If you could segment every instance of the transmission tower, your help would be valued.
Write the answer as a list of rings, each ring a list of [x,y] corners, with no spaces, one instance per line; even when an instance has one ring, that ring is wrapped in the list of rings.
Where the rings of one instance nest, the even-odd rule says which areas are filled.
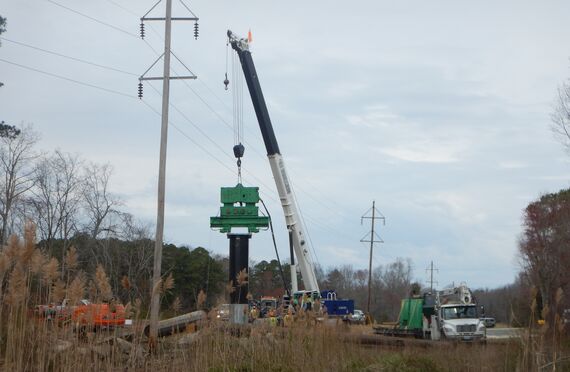
[[[171,31],[172,21],[194,21],[194,37],[197,38],[198,34],[198,17],[180,0],[179,0],[192,16],[190,17],[172,17],[172,0],[166,0],[166,13],[165,17],[152,17],[148,15],[163,1],[160,0],[142,17],[140,26],[141,38],[144,38],[144,21],[165,21],[165,33],[164,52],[147,70],[139,79],[139,99],[143,97],[143,89],[142,82],[146,80],[163,80],[162,105],[161,134],[159,167],[158,190],[157,217],[153,271],[153,284],[151,288],[151,302],[150,321],[149,344],[154,350],[158,337],[158,325],[160,302],[160,296],[161,268],[163,241],[164,219],[165,191],[166,158],[167,150],[168,124],[169,106],[170,84],[170,79],[194,79],[198,78],[171,52]],[[170,70],[171,54],[191,73],[187,76],[182,76],[170,77]],[[162,58],[164,62],[163,76],[159,77],[149,77],[145,76],[158,62]]]
[[[430,266],[429,265],[426,269],[426,273],[429,273],[429,278],[428,282],[430,283],[430,293],[433,293],[434,284],[438,285],[438,282],[434,280],[434,271],[440,272],[439,271],[436,267],[435,269],[434,266],[433,261],[431,261]]]
[[[361,225],[365,219],[371,219],[371,231],[364,236],[360,241],[361,242],[370,243],[369,273],[368,284],[367,314],[370,314],[371,294],[372,270],[372,263],[374,243],[385,243],[382,239],[375,231],[375,226],[376,220],[382,220],[384,226],[385,224],[385,217],[376,209],[375,205],[375,201],[373,201],[372,208],[367,211],[361,218]],[[367,215],[371,212],[371,216]],[[379,216],[375,215],[378,214]]]

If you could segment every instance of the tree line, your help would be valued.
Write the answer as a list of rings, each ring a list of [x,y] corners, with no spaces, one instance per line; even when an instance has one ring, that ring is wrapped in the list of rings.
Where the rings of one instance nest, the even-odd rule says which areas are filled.
[[[79,156],[61,151],[41,152],[36,149],[40,136],[30,127],[19,128],[3,123],[0,127],[0,241],[5,245],[11,235],[24,236],[27,220],[34,223],[39,247],[48,257],[57,259],[60,275],[66,276],[66,258],[71,252],[76,258],[76,270],[93,275],[99,266],[104,269],[113,293],[124,303],[138,299],[145,305],[149,302],[154,242],[151,226],[140,221],[122,209],[124,205],[120,197],[110,191],[112,168],[109,164],[99,164],[85,161]],[[174,285],[163,297],[163,308],[182,311],[211,306],[228,301],[224,298],[228,293],[228,257],[215,255],[202,247],[195,248],[165,244],[163,252],[163,275],[172,277]],[[399,259],[384,267],[375,268],[372,285],[372,310],[379,318],[388,319],[397,317],[400,299],[405,297],[412,279],[411,261]],[[355,298],[358,307],[363,307],[367,298],[367,270],[355,270],[350,265],[317,270],[321,287],[336,290],[339,296]],[[276,260],[251,263],[249,277],[251,296],[258,298],[262,295],[283,295],[285,283]],[[283,262],[285,281],[290,277],[290,266]]]
[[[33,221],[39,240],[38,245],[47,257],[55,258],[63,277],[69,256],[77,256],[78,270],[94,274],[99,266],[107,272],[113,291],[126,302],[136,297],[144,303],[148,303],[153,251],[153,237],[149,226],[122,210],[123,202],[109,190],[112,169],[110,165],[87,162],[78,156],[57,150],[45,153],[36,150],[40,135],[30,127],[19,128],[0,121],[0,246],[5,247],[11,234],[23,236],[28,221]],[[551,324],[561,321],[570,304],[570,275],[566,269],[570,261],[570,188],[558,192],[546,194],[531,202],[523,212],[523,229],[519,242],[519,258],[521,270],[513,283],[499,288],[475,290],[475,296],[497,320],[517,325],[529,324],[540,318]],[[185,309],[200,306],[211,306],[222,301],[227,293],[227,257],[212,254],[201,246],[194,249],[167,244],[164,250],[163,272],[173,277],[176,283],[164,298],[164,306]],[[400,300],[419,288],[419,284],[412,281],[411,261],[398,259],[392,263],[373,269],[371,312],[377,320],[396,320]],[[341,297],[353,297],[362,309],[367,301],[367,270],[354,269],[350,265],[326,269],[317,267],[317,275],[321,288],[335,289]],[[551,129],[566,149],[570,152],[570,80],[560,85],[551,117]],[[251,263],[250,288],[253,296],[273,293],[284,284],[276,260]],[[7,19],[0,16],[0,35],[6,31]],[[289,265],[283,264],[284,277],[289,278]],[[0,282],[0,295],[6,282]]]
[[[113,293],[123,302],[140,300],[143,305],[149,302],[154,241],[150,226],[121,209],[124,205],[120,198],[110,191],[112,168],[109,164],[98,164],[85,161],[78,156],[61,151],[41,152],[35,149],[40,136],[30,127],[19,128],[3,123],[0,127],[0,239],[4,246],[12,234],[23,236],[27,221],[34,221],[39,247],[48,257],[57,259],[62,278],[66,272],[66,258],[72,249],[77,258],[78,271],[93,275],[100,265],[107,274]],[[531,321],[532,300],[536,303],[535,318],[560,318],[564,309],[570,308],[570,302],[561,294],[569,291],[570,277],[565,268],[570,259],[570,190],[563,190],[557,193],[544,195],[527,206],[523,218],[523,231],[519,245],[521,271],[514,283],[500,288],[475,290],[475,296],[486,308],[488,314],[500,321],[523,325]],[[172,277],[174,285],[163,298],[163,306],[176,312],[217,305],[228,301],[228,257],[213,254],[203,247],[195,248],[165,244],[162,275]],[[393,262],[373,269],[370,312],[376,320],[397,320],[401,299],[408,297],[414,289],[421,286],[413,280],[412,264],[409,259],[400,258]],[[316,267],[320,288],[335,290],[340,298],[353,298],[358,308],[365,310],[368,300],[368,270],[345,265],[326,269]],[[283,277],[276,260],[251,262],[249,279],[251,296],[257,298],[263,295],[281,296],[290,276],[289,264],[283,263]]]

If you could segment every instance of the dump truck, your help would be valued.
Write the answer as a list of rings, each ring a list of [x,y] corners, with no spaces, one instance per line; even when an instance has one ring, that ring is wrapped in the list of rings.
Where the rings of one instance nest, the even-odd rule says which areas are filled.
[[[398,323],[393,327],[374,326],[375,333],[392,336],[407,336],[435,340],[475,341],[486,342],[486,330],[485,323],[480,319],[479,309],[471,291],[463,282],[458,286],[453,286],[434,293],[427,292],[420,296],[402,300]]]

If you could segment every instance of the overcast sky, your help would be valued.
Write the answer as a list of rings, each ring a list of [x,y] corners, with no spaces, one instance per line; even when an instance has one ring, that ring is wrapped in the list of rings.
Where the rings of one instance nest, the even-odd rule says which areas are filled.
[[[233,156],[232,94],[222,88],[226,64],[226,29],[245,35],[251,28],[254,40],[251,48],[280,147],[291,176],[318,262],[323,266],[350,264],[357,268],[368,267],[368,246],[359,242],[370,226],[360,224],[360,216],[375,202],[387,222],[379,230],[385,243],[375,247],[374,266],[393,262],[397,257],[412,258],[415,277],[423,282],[427,277],[425,269],[433,259],[440,285],[466,280],[471,287],[495,287],[512,282],[518,269],[516,253],[523,207],[541,194],[569,187],[570,159],[548,129],[557,86],[570,77],[570,1],[378,1],[205,1],[185,2],[200,18],[200,38],[194,41],[191,23],[177,22],[173,29],[173,52],[198,76],[198,80],[171,83],[171,125],[169,129],[165,239],[170,242],[204,247],[219,254],[228,254],[227,237],[209,229],[209,217],[218,214],[220,186],[233,186],[237,181]],[[138,78],[156,59],[163,48],[163,23],[146,23],[146,43],[137,38],[140,18],[156,2],[144,0],[3,0],[0,14],[9,20],[0,51],[0,119],[12,124],[32,123],[42,136],[40,148],[47,151],[59,149],[114,167],[112,190],[123,198],[126,210],[152,224],[156,218],[156,189],[161,118],[136,97]],[[281,255],[287,257],[287,236],[282,213],[247,90],[244,95],[246,157],[243,161],[245,185],[259,186],[274,218]],[[275,258],[268,231],[253,236],[250,256],[257,260]],[[160,83],[145,84],[144,102],[160,113]],[[123,71],[105,69],[22,46],[14,41]],[[17,64],[110,90],[97,89],[10,64]],[[178,0],[173,0],[175,17],[189,15]],[[173,60],[173,74],[185,74],[183,65]],[[161,16],[165,10],[161,4],[152,15]],[[161,75],[161,63],[148,74]]]

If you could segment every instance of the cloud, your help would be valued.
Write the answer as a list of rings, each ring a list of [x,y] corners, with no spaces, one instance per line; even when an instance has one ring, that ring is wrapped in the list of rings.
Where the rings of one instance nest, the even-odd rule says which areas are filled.
[[[528,164],[518,161],[502,161],[498,163],[498,166],[503,169],[520,169],[527,168],[528,166]]]
[[[363,266],[367,265],[368,261],[368,257],[366,254],[366,248],[359,251],[345,247],[341,247],[332,245],[326,245],[328,246],[322,247],[325,251],[329,252],[332,257],[328,258],[327,263],[334,262],[338,265],[354,265]]]
[[[439,145],[435,146],[427,142],[404,145],[400,147],[393,147],[379,150],[384,154],[403,161],[426,163],[450,163],[459,161],[457,150],[452,148]]]
[[[404,114],[394,112],[388,105],[378,104],[364,108],[364,113],[360,115],[349,115],[346,119],[350,125],[356,128],[355,130],[364,132],[368,138],[378,139],[378,143],[370,146],[374,152],[386,155],[392,158],[402,161],[422,163],[451,163],[460,161],[462,156],[468,151],[469,145],[465,140],[453,136],[453,130],[448,128],[431,128],[429,123],[406,118]]]

